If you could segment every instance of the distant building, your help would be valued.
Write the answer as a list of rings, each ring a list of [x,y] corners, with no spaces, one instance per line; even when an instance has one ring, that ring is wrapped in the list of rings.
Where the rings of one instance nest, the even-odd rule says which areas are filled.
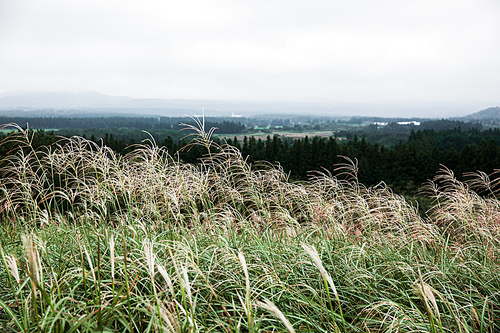
[[[408,122],[397,122],[398,125],[411,125],[420,126],[421,123],[416,121],[410,121]],[[380,126],[385,126],[389,124],[388,122],[375,122],[372,124]]]
[[[408,122],[398,122],[399,125],[410,125],[412,124],[416,126],[418,126],[422,123],[415,121],[410,121]]]

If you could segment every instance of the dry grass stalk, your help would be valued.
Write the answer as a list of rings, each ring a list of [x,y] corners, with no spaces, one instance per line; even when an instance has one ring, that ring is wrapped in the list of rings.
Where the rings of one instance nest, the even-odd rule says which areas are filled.
[[[29,236],[23,235],[21,236],[23,244],[28,265],[28,271],[31,281],[34,286],[38,286],[41,281],[41,272],[42,274],[41,263],[39,253],[37,247],[33,238],[35,236],[32,234],[27,235]]]
[[[87,260],[88,263],[91,271],[93,281],[96,281],[96,277],[94,267],[88,251],[85,245],[82,245],[83,247],[84,252],[86,256]]]
[[[17,284],[20,284],[20,278],[17,264],[17,260],[14,255],[11,256],[5,255],[5,258],[9,267],[9,271],[12,277],[16,280]],[[2,253],[3,255],[3,250]]]
[[[483,173],[468,173],[469,180],[465,183],[458,181],[451,170],[443,167],[433,181],[427,183],[421,188],[421,192],[429,194],[435,199],[436,203],[430,210],[433,223],[458,243],[466,243],[470,241],[476,241],[481,244],[486,248],[494,248],[500,244],[500,206],[497,199],[493,195],[496,191],[493,186],[493,182]],[[475,188],[483,192],[486,190],[489,197],[482,197],[471,188]]]
[[[295,333],[295,331],[293,327],[289,321],[273,302],[267,299],[264,299],[264,302],[258,301],[256,301],[256,305],[264,309],[265,309],[275,315],[284,325],[290,333]]]
[[[143,250],[145,257],[148,269],[148,272],[152,280],[154,279],[155,271],[155,255],[153,251],[153,244],[148,240],[144,240],[143,243]]]
[[[243,253],[244,252],[239,252],[238,255],[239,260],[243,270],[245,278],[245,292],[246,290],[245,297],[247,311],[250,311],[249,304],[250,306],[250,283],[247,265],[245,257]]]
[[[110,253],[111,271],[111,276],[114,282],[115,270],[115,244],[113,235],[111,235],[110,238],[109,243],[110,249]]]
[[[333,280],[330,275],[325,269],[320,258],[318,253],[314,246],[310,246],[306,244],[302,243],[301,245],[302,247],[308,255],[312,258],[315,265],[319,271],[322,277],[327,281],[336,297],[338,296],[337,290],[333,281]]]
[[[191,288],[191,285],[189,279],[188,273],[188,269],[187,267],[183,267],[181,271],[183,285],[186,292],[187,298],[190,304],[193,304]]]
[[[435,298],[434,293],[436,293],[436,290],[426,283],[420,280],[416,282],[415,283],[415,290],[416,294],[423,300],[429,310],[427,301],[428,301],[432,304],[434,316],[439,317],[440,315],[438,306]]]
[[[180,333],[181,332],[181,328],[177,319],[173,316],[171,312],[165,308],[163,304],[161,304],[160,307],[160,313],[161,317],[163,320],[167,325],[168,332],[176,333]]]
[[[157,264],[158,271],[159,271],[161,275],[164,279],[171,293],[172,297],[176,296],[175,295],[173,285],[170,277],[168,273],[165,269],[164,267],[159,264]]]

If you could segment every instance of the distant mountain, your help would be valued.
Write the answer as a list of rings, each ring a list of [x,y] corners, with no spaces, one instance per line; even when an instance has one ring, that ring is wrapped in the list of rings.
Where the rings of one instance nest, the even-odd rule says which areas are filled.
[[[95,92],[53,92],[7,93],[9,92],[0,94],[0,110],[12,110],[10,111],[23,110],[30,111],[35,110],[39,111],[46,110],[42,113],[47,114],[47,110],[55,114],[59,115],[70,110],[85,110],[92,113],[99,112],[103,110],[107,112],[139,112],[139,110],[148,110],[148,113],[164,114],[167,111],[176,115],[180,112],[195,112],[200,113],[202,108],[218,111],[230,112],[242,108],[242,106],[247,109],[259,109],[258,103],[252,103],[252,105],[244,105],[244,103],[207,100],[158,99],[148,98],[135,98],[123,96],[111,96]]]
[[[47,93],[6,93],[0,94],[0,114],[31,116],[91,116],[114,113],[171,116],[182,116],[186,114],[200,114],[203,107],[207,116],[229,116],[233,113],[248,116],[255,114],[271,113],[290,114],[326,114],[343,112],[341,107],[332,108],[331,106],[319,103],[283,102],[257,102],[204,100],[165,99],[143,98],[134,98],[122,96],[110,96],[95,92],[51,92]]]
[[[468,115],[460,118],[462,120],[467,121],[471,121],[492,120],[500,120],[500,107],[498,106],[496,107],[491,107],[487,109]]]
[[[177,117],[187,115],[200,115],[203,107],[206,116],[229,116],[233,114],[248,117],[255,115],[273,114],[284,115],[307,115],[345,117],[360,116],[365,116],[387,118],[401,117],[408,118],[443,118],[451,116],[464,115],[479,109],[476,105],[459,104],[399,103],[357,103],[314,101],[309,102],[299,101],[232,101],[210,100],[167,99],[155,98],[135,98],[124,96],[112,96],[90,91],[85,92],[40,92],[20,93],[6,92],[0,94],[0,115],[4,116],[85,117],[124,115],[161,116]],[[461,118],[458,120],[471,121]],[[477,118],[470,118],[473,122]]]
[[[107,107],[115,107],[134,99],[129,97],[115,96],[110,96],[95,92],[53,92],[41,93],[38,92],[34,93],[21,93],[9,95],[3,93],[0,97],[0,109],[59,109],[73,109],[84,108]]]

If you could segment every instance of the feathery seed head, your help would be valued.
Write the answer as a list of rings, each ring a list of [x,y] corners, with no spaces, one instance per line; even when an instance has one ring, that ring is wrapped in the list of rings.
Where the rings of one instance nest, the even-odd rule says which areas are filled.
[[[431,303],[434,311],[438,318],[440,314],[434,294],[436,290],[426,283],[421,280],[419,280],[415,282],[414,287],[414,291],[417,296],[427,304],[427,299]]]
[[[186,291],[187,297],[190,303],[192,303],[192,299],[191,288],[189,281],[188,273],[188,269],[187,268],[183,268],[181,273],[183,278],[182,282]]]
[[[114,274],[115,258],[114,254],[115,244],[113,235],[111,235],[109,243],[110,248],[111,266],[111,272],[112,278],[114,278]]]
[[[174,293],[173,285],[170,277],[168,273],[165,269],[164,267],[159,264],[157,264],[157,266],[158,270],[166,282],[169,289],[170,289],[172,296],[176,295]]]
[[[310,246],[306,244],[302,243],[302,247],[309,255],[313,260],[313,261],[323,278],[325,278],[332,289],[335,296],[337,296],[337,291],[335,286],[333,280],[330,275],[325,269],[320,258],[318,253],[314,246]]]
[[[295,333],[295,331],[293,327],[286,317],[283,314],[273,302],[267,299],[264,299],[264,302],[258,301],[256,301],[256,305],[270,312],[276,316],[277,318],[281,320],[281,321],[288,330],[291,333]]]
[[[16,258],[12,255],[13,256],[5,256],[7,263],[9,267],[10,273],[14,278],[18,284],[20,283],[20,279],[18,270]]]
[[[155,256],[153,252],[153,246],[151,242],[147,240],[146,239],[143,243],[143,249],[148,267],[149,273],[151,277],[154,277],[154,270],[155,272],[154,266],[155,260]]]
[[[39,254],[33,239],[33,235],[31,234],[27,236],[22,234],[22,240],[28,265],[28,268],[31,281],[36,285],[38,285],[40,281],[41,266]]]

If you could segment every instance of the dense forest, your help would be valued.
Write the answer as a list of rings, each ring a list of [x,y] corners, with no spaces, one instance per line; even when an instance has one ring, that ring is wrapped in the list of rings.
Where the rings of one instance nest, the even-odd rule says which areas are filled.
[[[347,162],[342,156],[348,157],[358,163],[358,175],[361,182],[368,185],[374,185],[381,181],[391,185],[398,192],[415,191],[420,184],[434,177],[441,164],[454,171],[460,180],[464,173],[479,170],[490,173],[500,165],[500,129],[482,131],[472,129],[465,131],[457,129],[436,132],[432,130],[412,131],[407,142],[402,142],[390,149],[362,138],[360,139],[355,135],[353,139],[343,142],[334,137],[325,138],[319,137],[297,139],[292,141],[270,136],[265,140],[255,140],[252,136],[241,143],[234,140],[227,141],[241,149],[243,155],[248,157],[251,162],[262,160],[280,163],[286,172],[290,172],[291,178],[306,179],[310,171],[324,169],[333,172],[338,164]]]
[[[423,182],[434,177],[442,164],[452,170],[460,180],[466,172],[479,170],[490,173],[500,166],[500,129],[481,130],[474,128],[467,129],[456,128],[437,131],[430,129],[411,131],[407,139],[390,148],[354,134],[351,139],[343,140],[333,136],[327,138],[318,136],[295,139],[269,135],[265,140],[245,136],[243,140],[239,140],[235,137],[226,139],[214,138],[219,143],[225,142],[238,148],[247,159],[257,167],[260,161],[280,164],[285,172],[289,174],[291,179],[305,180],[311,171],[326,171],[334,173],[339,164],[346,163],[345,157],[352,159],[358,166],[358,175],[360,182],[371,186],[383,181],[400,193],[414,193]],[[177,154],[180,160],[191,163],[197,163],[200,157],[207,153],[205,148],[197,146],[186,147],[190,138],[181,139],[187,132],[163,132],[163,137],[157,137],[156,144],[167,148],[172,155]],[[119,130],[108,129],[103,135],[98,137],[94,135],[86,138],[109,147],[121,155],[130,151],[132,145],[146,139],[155,137],[145,132],[137,131],[141,137],[124,137]],[[35,148],[46,145],[51,145],[60,140],[60,136],[51,131],[36,130],[32,132],[32,144]],[[5,157],[18,143],[13,142],[0,146],[0,157]],[[1,135],[6,140],[7,133]],[[80,131],[72,134],[82,135]]]

